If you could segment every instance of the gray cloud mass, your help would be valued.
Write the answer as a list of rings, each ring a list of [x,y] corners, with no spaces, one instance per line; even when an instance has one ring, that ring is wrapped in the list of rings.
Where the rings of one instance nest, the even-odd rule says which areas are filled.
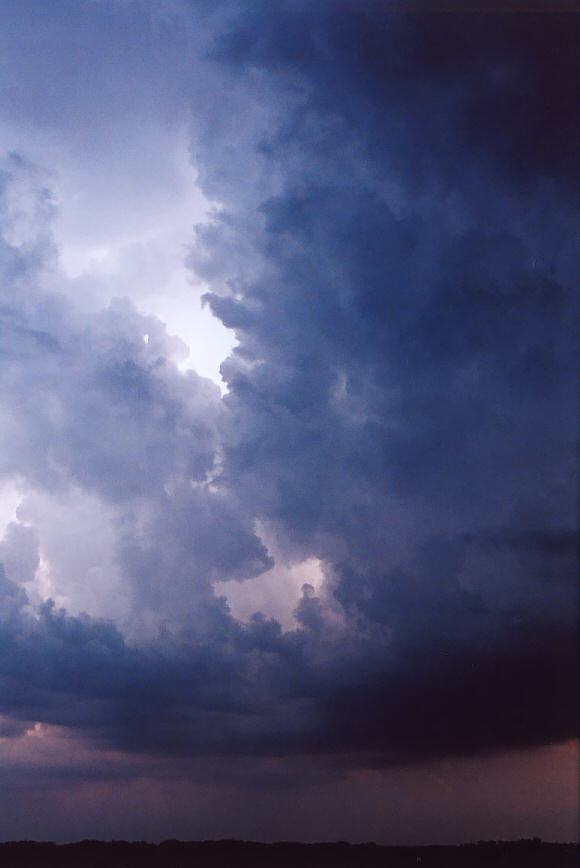
[[[98,742],[128,751],[269,756],[342,754],[354,766],[366,755],[377,765],[545,744],[573,737],[577,729],[576,442],[574,236],[576,49],[566,13],[449,16],[368,2],[179,3],[179,15],[194,21],[197,71],[179,91],[191,114],[191,153],[200,188],[216,207],[192,236],[188,267],[209,286],[205,302],[239,342],[221,368],[228,392],[176,363],[181,347],[160,322],[123,298],[90,313],[74,300],[54,242],[50,178],[20,154],[6,157],[0,177],[0,474],[22,486],[28,495],[0,545],[0,708],[4,739],[34,721],[75,728]],[[96,499],[107,517],[112,596],[106,618],[38,598],[35,580],[42,558],[32,516],[49,512],[37,497]],[[305,585],[290,629],[258,612],[246,622],[235,618],[214,583],[251,580],[274,566],[268,542],[291,564],[317,558],[325,566],[322,586]],[[165,49],[173,18],[162,19]]]

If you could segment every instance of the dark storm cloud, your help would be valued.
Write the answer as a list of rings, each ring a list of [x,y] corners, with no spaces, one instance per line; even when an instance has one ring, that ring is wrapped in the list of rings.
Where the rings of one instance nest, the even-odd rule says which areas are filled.
[[[59,273],[47,226],[53,205],[44,191],[33,197],[35,234],[22,245],[13,240],[10,208],[5,209],[2,398],[12,408],[3,436],[5,471],[51,491],[75,485],[118,509],[117,559],[136,609],[169,621],[157,638],[132,644],[114,625],[47,605],[35,609],[23,588],[38,556],[34,535],[19,524],[10,528],[2,548],[5,570],[0,581],[1,710],[9,720],[66,724],[123,749],[244,754],[343,753],[355,764],[361,752],[382,763],[543,743],[575,735],[576,637],[574,449],[576,436],[572,323],[575,45],[568,15],[406,13],[400,4],[260,2],[191,7],[203,20],[203,73],[191,85],[195,129],[192,149],[202,188],[221,204],[214,223],[200,227],[191,265],[211,284],[207,301],[240,343],[222,368],[230,390],[223,401],[211,383],[174,367],[170,340],[159,322],[121,301],[89,317],[59,295]],[[211,587],[214,580],[252,578],[272,565],[255,525],[265,526],[289,561],[319,557],[327,567],[324,587],[305,586],[292,631],[258,613],[248,625],[237,622]],[[5,183],[32,168],[14,160],[5,174]]]
[[[195,145],[203,184],[226,208],[221,224],[201,230],[197,266],[223,286],[208,297],[212,308],[237,335],[240,344],[222,368],[231,389],[225,401],[232,416],[223,475],[296,557],[319,556],[334,566],[324,592],[340,604],[356,637],[345,661],[340,654],[314,666],[324,677],[312,688],[323,710],[319,747],[349,743],[407,755],[479,750],[574,735],[577,609],[574,550],[576,405],[573,350],[574,194],[577,183],[577,59],[572,18],[565,14],[447,14],[374,4],[283,4],[240,9],[212,52],[239,88],[242,80],[260,108],[251,133],[236,141],[236,123],[201,125]],[[303,629],[325,631],[308,595],[297,612]],[[234,146],[251,172],[233,177],[224,157]]]

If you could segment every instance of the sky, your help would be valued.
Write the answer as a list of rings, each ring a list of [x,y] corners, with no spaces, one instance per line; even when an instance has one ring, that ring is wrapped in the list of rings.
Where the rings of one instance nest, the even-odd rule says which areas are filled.
[[[577,17],[568,3],[329,0],[0,0],[0,839],[230,838],[438,843],[530,837],[569,841],[578,838],[577,356],[575,352],[578,164]]]

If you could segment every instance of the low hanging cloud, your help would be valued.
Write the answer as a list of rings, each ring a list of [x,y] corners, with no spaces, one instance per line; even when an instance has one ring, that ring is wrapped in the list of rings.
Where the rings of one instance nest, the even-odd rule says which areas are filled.
[[[296,558],[317,557],[327,563],[326,597],[339,604],[359,645],[335,666],[333,687],[317,686],[325,723],[321,744],[377,745],[386,754],[483,749],[575,733],[574,677],[577,622],[574,481],[576,441],[573,345],[573,221],[575,85],[569,71],[577,65],[566,15],[449,15],[366,4],[287,3],[272,10],[266,3],[235,13],[211,52],[235,92],[247,93],[238,120],[201,122],[194,147],[202,186],[225,206],[213,227],[201,227],[191,263],[215,280],[208,302],[239,342],[222,369],[230,390],[224,401],[233,421],[224,444],[222,480],[238,494]],[[318,601],[305,598],[300,608],[302,628],[325,633]],[[253,172],[233,175],[226,156],[234,146]],[[252,93],[256,109],[246,111]]]
[[[122,299],[90,314],[70,300],[50,229],[55,207],[39,170],[18,156],[9,157],[2,174],[2,371],[1,473],[24,487],[25,499],[2,544],[0,591],[1,700],[7,738],[31,720],[77,729],[99,742],[129,751],[245,755],[342,754],[348,763],[384,764],[561,741],[576,734],[577,624],[574,467],[576,435],[572,320],[573,257],[571,180],[574,170],[572,39],[565,15],[454,16],[351,3],[257,3],[191,7],[199,19],[199,76],[191,82],[192,156],[204,195],[219,203],[212,221],[198,226],[189,266],[211,286],[205,300],[239,343],[221,367],[229,392],[174,363],[180,347],[160,322]],[[52,498],[71,519],[99,529],[108,564],[86,601],[103,591],[112,596],[106,620],[82,612],[82,591],[67,612],[66,579],[57,587],[64,604],[38,599],[44,534],[52,534],[53,583],[73,572],[47,516]],[[324,579],[316,590],[306,581],[290,628],[258,612],[242,621],[233,617],[223,593],[229,581],[247,582],[275,567],[266,540],[286,565],[321,562]]]

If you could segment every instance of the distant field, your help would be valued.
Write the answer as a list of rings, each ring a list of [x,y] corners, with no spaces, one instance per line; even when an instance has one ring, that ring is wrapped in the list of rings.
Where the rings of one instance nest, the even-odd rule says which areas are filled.
[[[109,842],[87,841],[63,845],[35,842],[8,842],[0,845],[0,865],[4,868],[118,868],[138,868],[150,866],[157,868],[257,868],[326,868],[376,868],[491,868],[498,865],[507,868],[575,868],[578,864],[578,844],[558,844],[527,840],[512,842],[487,842],[451,847],[381,847],[373,843],[353,845],[345,843],[319,844],[280,843],[266,844],[230,841],[189,842],[167,841],[158,845],[141,842]]]

